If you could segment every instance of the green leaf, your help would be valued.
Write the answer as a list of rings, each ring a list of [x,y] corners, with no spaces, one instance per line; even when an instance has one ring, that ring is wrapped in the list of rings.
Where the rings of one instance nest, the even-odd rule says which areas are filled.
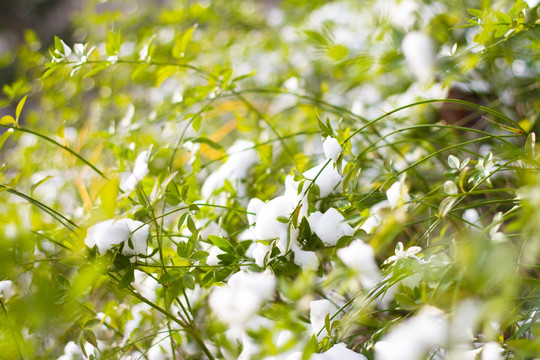
[[[171,181],[167,186],[167,190],[165,194],[165,200],[169,205],[173,206],[177,206],[182,200],[177,186],[175,182]]]
[[[126,272],[121,279],[118,284],[118,289],[121,290],[127,287],[135,280],[134,273],[134,269],[132,268],[127,270],[126,271]]]
[[[457,157],[453,155],[449,155],[448,159],[448,163],[451,168],[456,169],[460,169],[460,161]]]
[[[191,272],[185,272],[182,278],[183,286],[191,290],[194,290],[195,286],[195,280],[196,280],[194,276]]]
[[[136,192],[137,198],[139,202],[143,207],[143,208],[148,209],[149,207],[148,202],[147,204],[146,198],[143,192],[140,187],[141,186],[137,186],[135,190],[136,190]]]
[[[192,125],[191,123],[192,128],[196,131],[200,131],[199,130],[202,123],[202,117],[201,115],[197,115],[193,118],[192,119]]]
[[[195,24],[178,39],[176,41],[173,47],[172,52],[172,56],[175,58],[182,58],[185,56],[185,52],[188,46],[192,39],[193,31],[197,28],[197,24]]]
[[[168,283],[170,283],[178,278],[183,275],[183,272],[179,270],[171,270],[165,273],[159,278],[158,283],[162,285]]]
[[[509,15],[502,12],[497,11],[495,14],[496,17],[499,22],[504,24],[506,25],[510,25],[512,21],[512,19]]]
[[[35,189],[40,185],[50,179],[54,177],[55,176],[47,176],[37,182],[33,184],[32,185],[30,191],[31,195]]]
[[[165,293],[165,304],[167,309],[170,308],[170,307],[172,303],[178,296],[184,288],[183,282],[181,279],[177,279],[170,284]]]
[[[497,26],[497,28],[494,34],[494,37],[499,38],[499,37],[503,37],[506,34],[510,27],[509,25],[499,25],[501,26]]]
[[[256,71],[253,71],[247,74],[241,75],[237,77],[233,78],[234,79],[230,82],[237,82],[253,76],[256,74]]]
[[[26,101],[27,97],[27,95],[20,100],[16,108],[16,121],[18,122],[21,113]]]
[[[395,299],[399,306],[408,311],[414,310],[418,308],[418,306],[413,298],[410,297],[410,296],[403,293],[399,293],[395,294]]]
[[[16,120],[11,116],[10,115],[6,115],[1,118],[0,119],[0,125],[11,125],[16,124]]]
[[[56,50],[61,53],[63,53],[63,48],[62,41],[58,36],[54,36],[54,40],[55,50]]]
[[[156,80],[154,85],[155,87],[159,87],[162,83],[178,71],[178,67],[173,65],[170,65],[166,66],[160,67],[156,74]]]
[[[197,232],[197,228],[194,221],[193,220],[191,216],[190,216],[188,217],[187,218],[187,224],[188,228],[192,233],[196,233]]]
[[[86,322],[83,327],[86,328],[88,328],[96,326],[101,323],[101,320],[97,319],[91,319]]]
[[[189,205],[188,209],[193,215],[197,215],[200,211],[200,210],[199,206],[195,204],[190,204],[192,205]]]
[[[5,142],[13,133],[13,131],[7,131],[0,135],[0,150],[1,150]]]
[[[447,180],[443,185],[443,189],[446,194],[450,195],[454,195],[458,193],[458,189],[456,185],[453,181]]]
[[[120,50],[121,44],[121,39],[122,37],[120,32],[116,33],[112,32],[113,31],[108,31],[107,34],[107,40],[105,46],[105,50],[107,55],[109,56],[113,56],[118,54]]]
[[[177,228],[180,232],[186,219],[189,214],[189,212],[184,212],[180,217],[178,221]]]
[[[279,216],[275,219],[279,222],[287,224],[289,223],[289,218],[285,216]]]
[[[82,76],[83,78],[87,78],[92,77],[96,75],[102,71],[107,68],[112,64],[109,63],[105,63],[101,64],[94,64],[91,69]]]
[[[180,197],[183,201],[187,199],[188,194],[189,190],[189,184],[186,184],[182,186],[181,190]]]
[[[226,252],[227,253],[233,253],[234,249],[232,245],[227,240],[215,235],[209,235],[208,238],[212,243],[220,249]]]
[[[95,347],[97,347],[97,340],[96,336],[92,330],[88,329],[84,329],[83,331],[83,335],[86,341],[91,344]]]
[[[185,139],[194,143],[202,143],[208,145],[214,149],[224,151],[224,148],[219,144],[207,138],[203,137],[198,137],[196,138],[195,138]]]
[[[456,201],[457,201],[457,197],[446,197],[440,204],[438,212],[439,213],[439,217],[445,217],[452,208]]]
[[[526,154],[529,158],[534,160],[536,156],[535,154],[535,150],[536,136],[534,132],[531,132],[527,138],[526,142],[525,147]]]
[[[472,15],[479,18],[483,17],[484,13],[482,10],[469,8],[466,10]]]
[[[188,250],[188,246],[187,242],[181,241],[180,241],[177,246],[177,254],[182,258],[186,258],[187,260],[190,256],[190,252]]]
[[[302,360],[308,360],[310,359],[312,354],[316,353],[318,350],[318,343],[317,339],[314,334],[310,339],[306,346],[304,348],[302,354]]]

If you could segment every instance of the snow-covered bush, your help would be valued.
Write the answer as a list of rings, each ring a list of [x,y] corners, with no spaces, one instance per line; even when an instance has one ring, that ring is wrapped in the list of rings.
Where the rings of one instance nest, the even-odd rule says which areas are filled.
[[[4,86],[0,104],[9,114],[0,118],[0,358],[115,359],[417,360],[422,359],[538,359],[538,264],[540,252],[540,163],[535,147],[540,103],[537,94],[539,71],[538,4],[532,1],[459,3],[448,1],[393,0],[375,1],[263,0],[199,1],[88,0],[84,11],[74,15],[72,36],[43,40],[29,30],[15,56],[0,57],[0,65],[15,67],[17,80]]]

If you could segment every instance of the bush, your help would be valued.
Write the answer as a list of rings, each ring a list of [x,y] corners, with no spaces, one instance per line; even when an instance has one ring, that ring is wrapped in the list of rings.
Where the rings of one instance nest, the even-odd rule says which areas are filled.
[[[140,0],[87,2],[85,10],[74,17],[73,40],[56,38],[48,48],[30,30],[25,34],[26,43],[17,50],[17,81],[4,87],[2,106],[12,105],[13,116],[2,116],[0,191],[0,338],[1,358],[118,359],[530,359],[538,356],[538,282],[540,178],[535,132],[538,126],[539,10],[535,1],[470,3],[468,9],[454,2],[389,1],[170,1],[164,5]]]

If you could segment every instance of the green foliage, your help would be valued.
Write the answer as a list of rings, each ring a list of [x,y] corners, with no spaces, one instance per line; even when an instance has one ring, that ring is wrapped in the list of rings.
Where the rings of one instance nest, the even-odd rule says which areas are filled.
[[[17,80],[2,87],[1,106],[7,106],[0,121],[0,338],[0,358],[193,359],[327,359],[339,357],[382,359],[470,358],[493,351],[508,359],[534,358],[538,353],[538,283],[540,190],[539,157],[535,147],[540,105],[537,95],[539,43],[538,10],[525,1],[469,3],[467,9],[454,2],[388,1],[173,1],[161,6],[151,1],[93,1],[74,18],[73,42],[56,37],[42,43],[31,31],[17,52]]]

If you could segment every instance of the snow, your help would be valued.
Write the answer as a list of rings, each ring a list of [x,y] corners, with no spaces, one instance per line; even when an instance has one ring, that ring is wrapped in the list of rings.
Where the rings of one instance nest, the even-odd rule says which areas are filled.
[[[444,344],[447,338],[448,326],[441,310],[427,305],[420,313],[404,321],[389,331],[383,338],[383,339],[375,344],[375,360],[417,360],[430,351]]]
[[[276,280],[273,274],[265,273],[257,273],[241,271],[230,277],[226,285],[214,289],[209,297],[209,304],[211,309],[220,320],[228,324],[234,329],[243,329],[247,323],[273,294],[276,284]]]
[[[342,149],[337,139],[336,138],[328,137],[323,143],[323,148],[325,155],[327,159],[330,159],[335,162],[342,151]]]
[[[502,354],[503,350],[499,344],[500,343],[494,342],[487,342],[483,347],[481,353],[481,360],[503,360],[504,358]]]
[[[216,246],[212,246],[207,250],[209,254],[206,260],[206,264],[211,266],[215,266],[219,264],[220,260],[217,256],[226,253],[223,251]]]
[[[307,251],[300,249],[298,245],[291,247],[294,255],[294,263],[306,271],[308,270],[312,270],[314,271],[318,269],[319,265],[319,260],[315,252],[311,251]]]
[[[216,171],[207,178],[202,187],[201,193],[204,198],[208,199],[213,195],[214,191],[224,186],[227,179],[237,191],[238,195],[241,197],[245,196],[247,191],[243,181],[247,176],[249,170],[259,159],[258,152],[252,148],[256,145],[250,141],[242,140],[237,140],[227,151],[229,156],[227,161]]]
[[[265,245],[261,243],[256,243],[252,252],[251,256],[255,261],[255,262],[259,267],[263,268],[266,256],[271,249],[271,247],[267,245]]]
[[[338,311],[338,307],[328,300],[324,299],[319,300],[315,300],[310,303],[310,320],[312,332],[313,335],[316,335],[319,341],[328,335],[327,331],[325,328],[325,319],[328,314],[330,318]]]
[[[401,47],[402,51],[410,70],[420,83],[427,83],[433,77],[435,69],[435,48],[431,39],[428,35],[417,31],[412,31],[406,35],[402,42]]]
[[[249,202],[247,208],[248,215],[247,213],[248,222],[250,226],[254,225],[256,220],[257,216],[262,208],[265,206],[265,203],[261,200],[257,198],[252,198]],[[254,214],[249,214],[249,213],[253,213]]]
[[[15,294],[15,292],[13,286],[13,282],[10,280],[2,280],[4,281],[0,281],[0,298],[2,297],[6,300],[7,300]]]
[[[310,358],[310,360],[368,360],[365,356],[348,349],[344,343],[338,343],[333,346],[327,351],[321,354],[313,354]]]
[[[358,272],[359,273],[362,284],[368,288],[371,288],[380,280],[381,276],[378,266],[375,260],[375,253],[373,249],[370,245],[365,243],[360,240],[354,240],[346,247],[338,250],[337,254],[341,261],[348,267]]]
[[[392,209],[394,209],[406,203],[410,202],[410,198],[407,187],[400,182],[395,182],[386,192],[387,198],[390,205]]]
[[[97,246],[99,253],[103,254],[110,250],[117,245],[124,244],[122,250],[122,254],[127,255],[146,254],[147,239],[149,235],[149,226],[139,221],[137,221],[127,218],[116,220],[110,219],[94,225],[87,230],[87,236],[84,243],[90,248]],[[130,236],[133,249],[129,244]]]
[[[323,214],[318,211],[311,214],[308,218],[308,220],[311,230],[321,239],[325,246],[335,246],[340,238],[344,236],[351,236],[354,234],[354,230],[351,226],[344,222],[345,220],[342,214],[334,208],[330,208]]]
[[[315,184],[319,187],[320,193],[320,197],[326,197],[332,193],[342,181],[342,178],[334,167],[330,164],[320,164],[308,170],[303,174],[306,179],[313,181],[315,178]],[[308,184],[305,184],[304,188],[305,190]]]
[[[147,176],[149,172],[148,163],[149,151],[142,151],[137,157],[135,161],[133,171],[125,178],[121,182],[120,186],[121,190],[126,192],[130,192],[134,190],[139,182]]]
[[[278,217],[289,217],[294,208],[286,196],[278,196],[267,203],[260,209],[256,219],[255,232],[256,235],[259,240],[267,240],[276,238],[280,239],[279,245],[283,252],[287,247],[287,241],[288,223],[283,223],[277,220]]]

